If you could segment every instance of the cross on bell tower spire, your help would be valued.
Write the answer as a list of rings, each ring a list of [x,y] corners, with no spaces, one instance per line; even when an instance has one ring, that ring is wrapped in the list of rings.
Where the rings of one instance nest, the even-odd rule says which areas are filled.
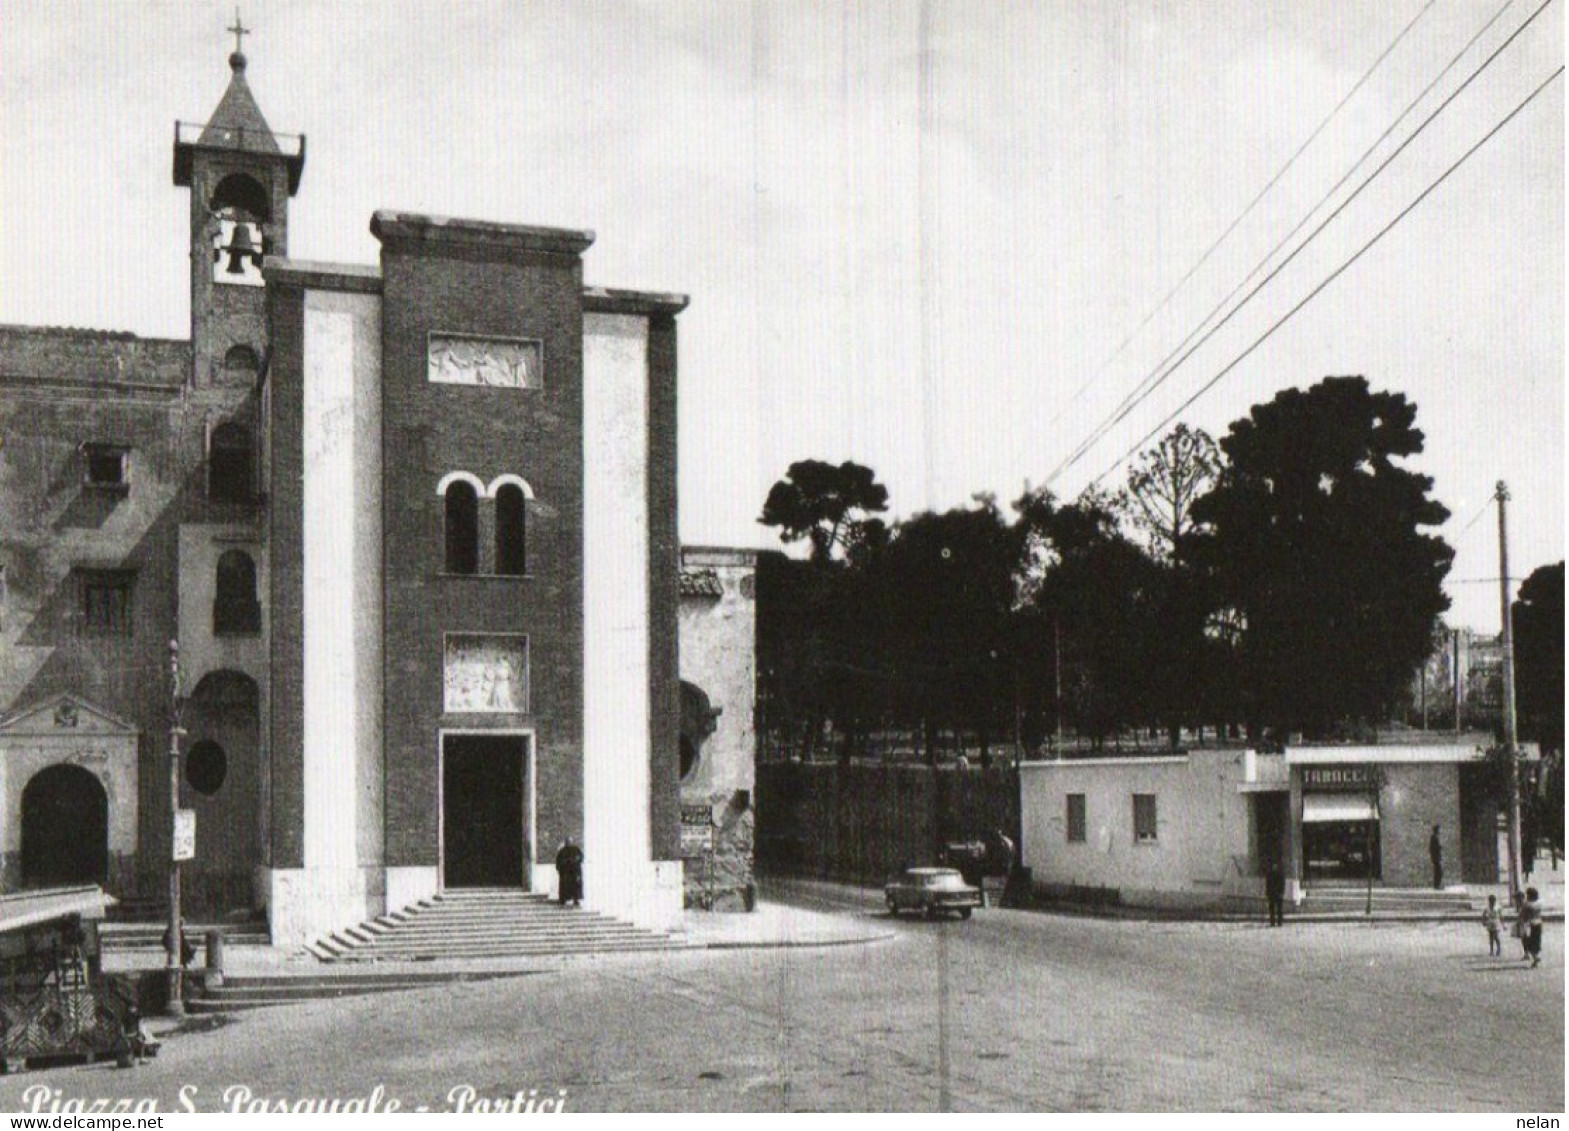
[[[231,57],[231,64],[237,64],[242,67],[244,61],[243,48],[243,36],[251,33],[251,29],[245,28],[241,20],[240,11],[237,5],[234,25],[227,27],[226,30],[234,34],[236,41],[235,51]]]

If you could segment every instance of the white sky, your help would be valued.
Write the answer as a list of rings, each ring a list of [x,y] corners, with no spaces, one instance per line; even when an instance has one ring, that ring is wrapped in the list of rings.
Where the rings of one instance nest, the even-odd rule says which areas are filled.
[[[687,542],[771,545],[755,519],[769,485],[796,458],[856,459],[877,469],[900,516],[1037,483],[1254,267],[1499,7],[1503,0],[1436,0],[1365,86],[1169,305],[1135,332],[1427,1],[929,2],[924,101],[919,2],[336,3],[248,0],[250,83],[273,129],[309,137],[303,185],[291,208],[292,256],[374,263],[369,215],[381,207],[596,230],[585,268],[589,283],[690,293],[681,322],[681,532]],[[1509,482],[1513,574],[1563,558],[1564,88],[1561,77],[1353,267],[1182,417],[1215,433],[1281,388],[1350,372],[1414,398],[1429,445],[1418,462],[1455,516],[1443,531],[1457,547],[1451,621],[1496,631],[1498,566],[1492,515],[1460,534],[1502,478]],[[232,4],[0,2],[0,320],[188,336],[187,197],[170,179],[173,120],[205,120],[227,86]],[[1068,497],[1099,475],[1354,251],[1562,63],[1562,2],[1554,2],[1310,248],[1053,487]],[[1517,0],[1396,134],[1401,139],[1541,2]]]

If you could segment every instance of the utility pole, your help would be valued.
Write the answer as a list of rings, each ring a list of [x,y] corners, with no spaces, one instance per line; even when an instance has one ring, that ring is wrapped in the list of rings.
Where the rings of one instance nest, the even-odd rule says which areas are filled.
[[[1060,623],[1060,614],[1054,614],[1054,756],[1061,759],[1063,740],[1061,658]]]
[[[184,733],[181,725],[179,648],[177,640],[171,640],[169,647],[170,660],[172,717],[170,732],[169,767],[169,791],[171,830],[166,966],[168,990],[168,1014],[176,1018],[184,1017],[182,950],[183,936],[182,927],[180,865],[175,849],[179,817],[180,753],[180,736]]]
[[[1518,749],[1517,745],[1512,622],[1510,599],[1506,506],[1510,496],[1505,481],[1498,481],[1495,496],[1498,506],[1498,518],[1503,699],[1504,753],[1507,770],[1506,778],[1508,827],[1509,889],[1512,904],[1520,890],[1521,858]]]

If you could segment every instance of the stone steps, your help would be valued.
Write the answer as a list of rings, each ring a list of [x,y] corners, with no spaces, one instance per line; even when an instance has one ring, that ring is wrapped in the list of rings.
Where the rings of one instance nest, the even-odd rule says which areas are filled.
[[[194,1014],[227,1013],[314,1001],[412,990],[465,981],[474,981],[521,975],[501,973],[489,974],[400,972],[377,975],[342,974],[326,976],[275,977],[263,976],[227,979],[222,986],[205,986],[195,991],[187,1000],[187,1010]]]
[[[682,946],[677,940],[592,911],[554,905],[544,896],[517,891],[466,891],[441,894],[406,908],[330,934],[306,946],[307,951],[325,962],[417,961],[478,958],[482,959],[663,950]]]
[[[1375,886],[1372,890],[1372,905],[1374,912],[1416,912],[1463,914],[1476,909],[1469,895],[1463,891],[1437,891],[1426,889],[1400,889]],[[1364,912],[1367,906],[1368,894],[1366,886],[1338,885],[1308,886],[1297,909],[1304,912]]]
[[[163,951],[163,938],[168,925],[161,923],[135,922],[105,922],[99,926],[99,938],[101,951],[106,954]],[[225,946],[268,946],[271,942],[266,921],[250,921],[242,923],[214,924],[186,924],[186,936],[199,952],[204,950],[207,931],[217,930],[223,935]]]

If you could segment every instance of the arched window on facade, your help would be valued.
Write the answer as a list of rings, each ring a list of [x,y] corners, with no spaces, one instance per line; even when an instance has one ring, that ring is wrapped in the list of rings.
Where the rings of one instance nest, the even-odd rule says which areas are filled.
[[[473,485],[462,479],[454,479],[446,488],[444,498],[445,572],[457,574],[475,574],[478,570],[479,545],[478,528],[478,495]]]
[[[213,610],[214,635],[233,635],[258,633],[261,627],[260,604],[257,596],[255,564],[250,555],[243,550],[229,549],[221,555],[217,564],[216,589]]]
[[[213,429],[209,446],[209,499],[216,502],[249,503],[254,501],[252,444],[250,430],[244,425],[230,420]]]
[[[235,345],[226,352],[223,363],[223,380],[229,383],[240,384],[255,384],[260,368],[260,360],[255,350],[246,345]]]
[[[523,489],[514,483],[500,485],[495,495],[495,572],[500,575],[522,576],[527,572],[526,533],[526,499]]]

